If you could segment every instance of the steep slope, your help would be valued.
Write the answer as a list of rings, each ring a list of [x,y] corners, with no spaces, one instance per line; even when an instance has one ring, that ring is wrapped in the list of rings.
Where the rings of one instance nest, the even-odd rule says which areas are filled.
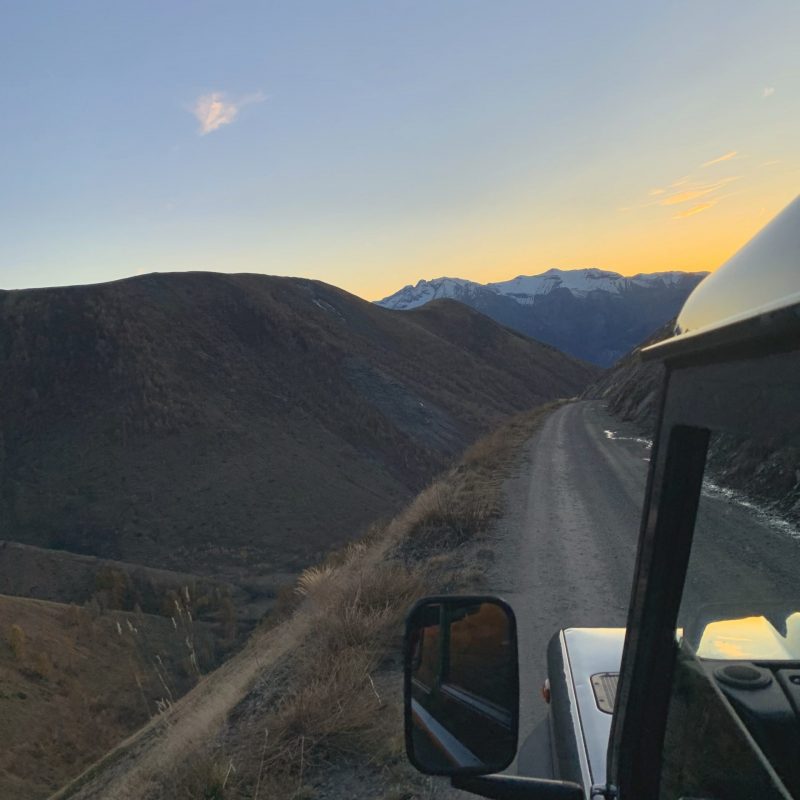
[[[610,369],[584,391],[583,397],[590,399],[601,399],[611,413],[623,420],[634,422],[649,436],[653,435],[658,407],[658,397],[661,390],[664,376],[664,368],[659,361],[642,361],[640,354],[643,348],[668,338],[673,334],[675,323],[673,319],[624,356]]]
[[[676,315],[688,295],[706,273],[664,272],[623,277],[617,273],[597,269],[565,270],[552,269],[537,276],[519,276],[512,280],[484,285],[456,278],[441,278],[406,287],[377,303],[383,307],[404,310],[417,308],[434,299],[448,297],[469,305],[503,324],[579,358],[604,366],[609,366]]]
[[[595,375],[592,368],[508,330],[462,306],[448,303],[409,315],[386,310],[319,282],[252,275],[186,273],[150,275],[103,285],[0,293],[0,539],[225,578],[295,570],[394,509],[466,444],[502,416],[555,397],[575,394]]]
[[[734,490],[770,513],[775,513],[795,524],[800,523],[800,450],[798,443],[776,437],[766,440],[737,437],[730,434],[714,433],[712,437],[708,455],[708,462],[716,483],[728,490]],[[664,379],[664,368],[659,361],[642,361],[640,353],[642,347],[665,339],[672,335],[675,326],[673,321],[659,330],[638,348],[628,354],[584,391],[583,397],[602,400],[608,411],[622,420],[636,423],[644,435],[653,437],[657,422],[658,402]]]
[[[181,618],[177,626],[162,616],[116,612],[99,613],[96,609],[0,595],[0,797],[17,800],[33,800],[45,797],[149,719],[158,718],[161,711],[196,684],[201,674],[216,666],[213,638],[206,626]]]

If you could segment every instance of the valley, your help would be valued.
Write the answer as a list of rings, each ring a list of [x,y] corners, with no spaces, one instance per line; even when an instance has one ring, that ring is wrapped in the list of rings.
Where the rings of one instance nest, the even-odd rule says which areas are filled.
[[[1,414],[0,538],[40,547],[233,580],[247,574],[256,582],[273,573],[294,572],[397,508],[476,437],[508,414],[580,390],[598,373],[594,368],[514,333],[457,303],[405,314],[383,310],[332,287],[303,280],[197,273],[156,275],[96,286],[0,293]]]
[[[94,286],[0,292],[0,569],[0,690],[11,727],[0,733],[12,759],[0,768],[0,792],[32,800],[49,794],[142,724],[156,721],[178,698],[297,605],[295,583],[301,571],[391,518],[474,440],[512,414],[557,398],[577,395],[600,371],[508,329],[465,306],[446,299],[409,313],[385,310],[318,281],[191,272],[148,276]],[[52,722],[52,750],[41,750],[45,720]],[[93,714],[102,724],[102,734],[86,738]],[[23,736],[18,731],[22,718],[32,721]],[[47,770],[35,769],[36,759],[48,759]]]

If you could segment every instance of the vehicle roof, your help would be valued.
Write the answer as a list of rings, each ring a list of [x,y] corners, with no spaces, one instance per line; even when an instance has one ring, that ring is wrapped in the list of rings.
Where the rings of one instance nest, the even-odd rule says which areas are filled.
[[[787,327],[800,329],[800,195],[781,212],[722,266],[699,284],[688,298],[677,320],[676,336],[643,350],[644,358],[668,358],[686,353],[703,351],[724,344],[728,345],[781,332]]]

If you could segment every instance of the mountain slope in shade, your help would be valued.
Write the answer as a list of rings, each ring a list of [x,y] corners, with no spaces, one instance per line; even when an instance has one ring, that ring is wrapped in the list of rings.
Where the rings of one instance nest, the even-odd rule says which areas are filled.
[[[760,440],[721,433],[713,435],[708,455],[708,464],[715,482],[727,489],[736,491],[760,507],[800,526],[800,449],[797,442],[780,439]],[[583,392],[583,398],[601,400],[608,411],[623,421],[634,423],[644,435],[650,438],[655,435],[660,395],[663,390],[665,371],[663,364],[656,360],[645,361],[640,357],[642,348],[673,336],[676,320],[672,320],[603,374]]]
[[[226,578],[295,569],[356,534],[377,517],[391,514],[462,448],[505,415],[557,397],[574,395],[597,374],[593,368],[503,327],[463,305],[445,301],[410,313],[391,312],[317,281],[260,276],[180,273],[152,275],[96,286],[0,292],[0,530],[0,539]]]
[[[529,336],[550,344],[572,355],[607,367],[654,332],[677,313],[688,295],[707,273],[662,272],[625,277],[617,273],[596,269],[564,270],[552,269],[537,276],[520,276],[508,281],[485,284],[454,278],[441,278],[408,286],[378,302],[382,307],[405,310],[419,307],[434,299],[448,297],[464,303]]]

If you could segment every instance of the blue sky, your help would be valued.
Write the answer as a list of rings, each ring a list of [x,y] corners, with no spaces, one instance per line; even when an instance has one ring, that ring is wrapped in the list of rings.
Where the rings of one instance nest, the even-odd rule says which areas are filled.
[[[511,2],[500,0],[427,0],[423,2],[296,2],[254,3],[98,2],[0,3],[0,101],[5,112],[0,122],[0,288],[95,282],[156,270],[203,269],[306,275],[374,299],[418,278],[450,274],[484,281],[560,267],[600,266],[625,272],[713,268],[795,196],[800,185],[800,2],[731,3]]]

